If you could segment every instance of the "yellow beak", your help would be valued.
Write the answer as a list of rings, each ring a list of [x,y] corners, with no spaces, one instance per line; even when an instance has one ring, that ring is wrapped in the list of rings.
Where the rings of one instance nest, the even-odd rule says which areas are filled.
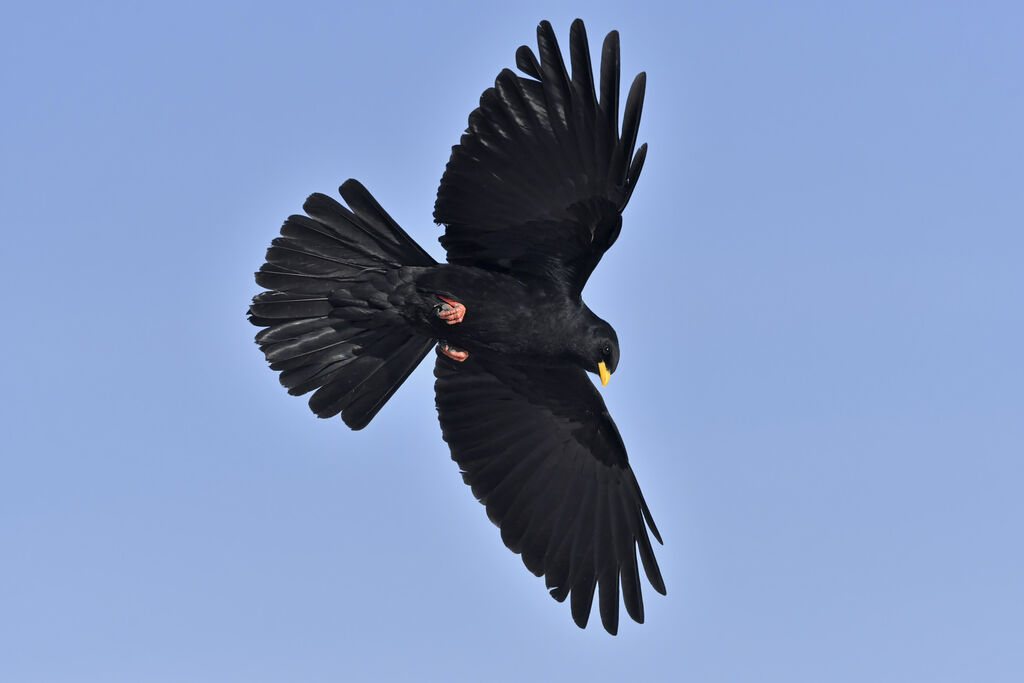
[[[598,365],[602,386],[607,386],[610,379],[610,374],[604,361],[600,361]]]

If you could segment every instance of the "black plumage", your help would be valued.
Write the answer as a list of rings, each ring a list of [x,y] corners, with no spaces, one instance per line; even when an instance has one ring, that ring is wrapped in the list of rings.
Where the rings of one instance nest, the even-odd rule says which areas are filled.
[[[504,69],[484,93],[447,165],[438,191],[433,220],[446,228],[441,240],[449,263],[437,264],[388,215],[359,182],[348,180],[339,190],[349,208],[324,195],[313,194],[304,205],[305,214],[288,218],[255,279],[267,290],[253,298],[249,320],[264,328],[255,339],[291,394],[313,393],[309,405],[320,418],[339,414],[352,429],[363,429],[436,343],[436,404],[443,436],[466,481],[500,530],[502,539],[547,586],[555,600],[569,599],[574,622],[586,626],[596,591],[603,627],[616,634],[620,594],[631,619],[644,621],[639,567],[657,592],[666,592],[647,530],[662,541],[628,462],[622,439],[587,371],[599,374],[605,384],[620,358],[615,331],[584,304],[580,294],[602,255],[619,237],[622,216],[643,166],[647,145],[635,150],[646,76],[639,74],[629,90],[619,131],[619,43],[614,31],[604,41],[597,90],[583,23],[577,19],[570,28],[570,76],[549,22],[538,25],[538,56],[525,45],[516,52],[516,64],[525,77]]]

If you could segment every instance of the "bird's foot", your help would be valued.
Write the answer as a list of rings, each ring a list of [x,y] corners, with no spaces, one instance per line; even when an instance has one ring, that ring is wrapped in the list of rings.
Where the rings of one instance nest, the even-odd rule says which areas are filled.
[[[442,353],[448,357],[458,362],[462,362],[468,359],[469,355],[467,351],[459,349],[450,345],[446,342],[439,342],[439,348]]]
[[[440,300],[444,302],[435,306],[438,317],[445,321],[448,325],[453,325],[462,322],[466,312],[466,308],[462,303],[437,295]]]

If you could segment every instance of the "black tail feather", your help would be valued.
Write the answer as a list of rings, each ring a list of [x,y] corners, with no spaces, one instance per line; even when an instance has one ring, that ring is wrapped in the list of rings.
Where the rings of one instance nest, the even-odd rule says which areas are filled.
[[[263,328],[255,340],[291,395],[300,395],[313,391],[309,406],[320,418],[339,415],[348,426],[356,430],[365,427],[431,349],[435,340],[409,328],[402,317],[389,308],[393,278],[379,277],[404,266],[428,266],[437,263],[402,230],[358,181],[348,180],[339,190],[351,209],[323,194],[312,194],[303,205],[307,215],[289,216],[267,253],[266,262],[256,274],[256,282],[269,290],[255,296],[250,307],[250,322]]]
[[[340,413],[345,424],[355,430],[364,428],[434,346],[434,339],[417,336],[410,336],[404,339],[380,339],[389,343],[389,347],[385,347],[388,354],[385,359],[373,354],[356,356],[344,368],[344,372],[338,372],[310,398],[310,407],[320,417],[331,417]]]

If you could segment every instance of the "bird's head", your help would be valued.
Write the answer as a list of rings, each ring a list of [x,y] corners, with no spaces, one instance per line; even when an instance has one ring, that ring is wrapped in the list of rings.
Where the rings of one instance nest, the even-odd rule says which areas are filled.
[[[608,384],[611,374],[615,372],[619,359],[619,347],[616,333],[608,323],[595,316],[586,336],[587,340],[583,355],[584,369],[599,375],[603,387]]]

